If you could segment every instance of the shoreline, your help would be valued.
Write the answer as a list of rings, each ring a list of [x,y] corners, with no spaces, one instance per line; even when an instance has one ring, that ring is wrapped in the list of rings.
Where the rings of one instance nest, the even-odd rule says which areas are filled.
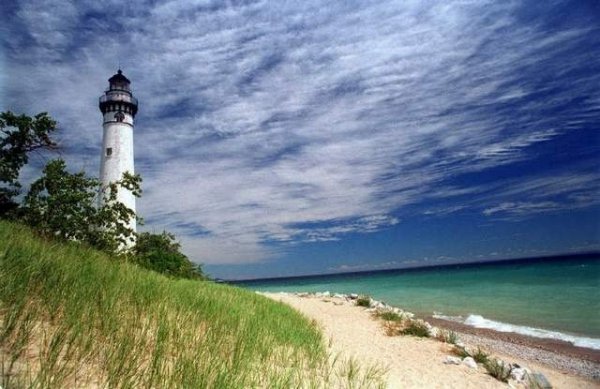
[[[435,318],[432,316],[422,316],[423,319],[433,325],[460,333],[511,343],[517,345],[539,349],[545,351],[563,355],[567,357],[582,359],[595,363],[600,364],[600,350],[577,346],[567,341],[545,338],[534,337],[513,332],[503,332],[492,329],[470,326],[466,324],[443,319]]]
[[[502,332],[490,329],[473,327],[465,324],[426,316],[424,320],[437,327],[456,332],[462,340],[470,344],[479,345],[489,351],[511,357],[534,361],[565,373],[569,373],[600,382],[600,351],[577,346],[565,341],[550,339],[538,338],[511,332]]]
[[[408,335],[386,336],[383,326],[383,321],[373,316],[378,311],[394,311],[418,319],[410,313],[374,300],[370,300],[370,308],[356,306],[357,295],[347,295],[324,293],[258,293],[290,305],[312,319],[318,322],[335,349],[350,353],[361,360],[386,364],[389,369],[389,387],[507,387],[507,385],[489,376],[481,364],[470,370],[458,361],[459,366],[453,366],[444,359],[451,358],[453,345],[431,338],[416,338]],[[503,333],[495,330],[472,327],[464,324],[431,317],[418,317],[435,326],[431,331],[446,330],[456,332],[460,342],[472,350],[480,347],[490,353],[495,358],[544,374],[555,388],[587,387],[600,388],[600,351],[576,346],[563,341],[537,338],[514,333]],[[511,381],[512,387],[523,387],[524,383]]]

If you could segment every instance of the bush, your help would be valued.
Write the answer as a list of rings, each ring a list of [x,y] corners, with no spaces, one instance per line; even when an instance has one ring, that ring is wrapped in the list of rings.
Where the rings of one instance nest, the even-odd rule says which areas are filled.
[[[503,382],[507,382],[511,375],[512,370],[513,370],[512,366],[496,359],[488,359],[484,365],[489,375]]]
[[[441,341],[446,343],[453,344],[455,345],[458,341],[458,335],[453,331],[444,330],[440,330],[437,335],[436,338]]]
[[[357,300],[356,301],[356,305],[359,306],[366,307],[370,307],[371,303],[371,297],[369,296],[359,296]]]
[[[385,332],[386,336],[395,336],[400,335],[402,330],[402,326],[401,322],[391,321],[385,321],[383,325]]]
[[[403,319],[403,315],[396,313],[392,311],[385,311],[381,312],[377,312],[375,315],[379,318],[386,321],[401,322]]]
[[[160,273],[179,278],[198,279],[204,279],[205,277],[200,266],[193,263],[182,253],[180,244],[175,240],[175,236],[165,231],[160,234],[155,234],[146,232],[139,234],[134,251],[135,256],[135,260],[140,266]]]
[[[401,334],[406,335],[410,335],[420,337],[429,337],[429,330],[426,325],[422,322],[414,320],[411,320],[405,328],[401,332]]]

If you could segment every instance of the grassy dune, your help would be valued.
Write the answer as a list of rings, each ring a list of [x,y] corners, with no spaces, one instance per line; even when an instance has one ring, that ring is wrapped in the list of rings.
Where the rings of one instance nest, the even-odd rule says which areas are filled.
[[[96,251],[77,244],[62,244],[41,241],[25,227],[0,221],[0,384],[3,388],[18,387],[190,387],[242,388],[259,387],[319,387],[328,381],[331,374],[331,359],[326,355],[323,337],[314,324],[289,307],[242,289],[206,282],[171,279],[116,260]],[[347,373],[353,381],[357,375],[354,371]],[[363,386],[350,383],[344,386]]]

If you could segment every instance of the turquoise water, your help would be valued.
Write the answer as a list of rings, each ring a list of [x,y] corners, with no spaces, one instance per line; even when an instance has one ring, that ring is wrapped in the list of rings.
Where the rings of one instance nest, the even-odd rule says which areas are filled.
[[[600,339],[600,258],[543,261],[479,266],[428,269],[406,272],[390,271],[378,273],[356,274],[248,282],[241,285],[259,291],[313,292],[350,293],[368,294],[374,298],[422,315],[431,315],[435,313],[467,319],[476,321],[481,316],[487,320],[521,326],[548,330],[568,334]]]

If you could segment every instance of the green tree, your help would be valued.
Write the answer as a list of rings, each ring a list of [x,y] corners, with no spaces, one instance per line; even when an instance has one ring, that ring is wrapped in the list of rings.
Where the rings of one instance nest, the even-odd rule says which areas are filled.
[[[88,177],[82,172],[73,174],[68,172],[64,160],[57,159],[49,162],[44,169],[42,177],[34,182],[24,200],[21,212],[24,221],[43,235],[56,238],[85,242],[97,248],[111,252],[117,252],[135,239],[135,234],[129,225],[129,221],[136,216],[134,211],[117,201],[118,189],[129,189],[137,197],[141,195],[140,186],[141,178],[137,175],[125,174],[121,180],[111,184],[101,192],[101,184],[97,179]],[[101,206],[96,206],[99,195],[106,196]]]
[[[33,118],[25,115],[18,116],[9,111],[0,113],[0,216],[5,216],[11,211],[17,208],[18,204],[13,199],[20,193],[21,185],[18,181],[19,174],[22,167],[28,163],[30,153],[35,150],[56,148],[56,144],[49,135],[56,130],[56,122],[49,117],[47,113],[40,113]]]
[[[136,259],[139,265],[157,272],[177,277],[196,279],[205,279],[200,265],[193,264],[181,251],[181,246],[175,239],[173,234],[164,231],[160,234],[156,234],[145,232],[138,235],[135,250]]]

